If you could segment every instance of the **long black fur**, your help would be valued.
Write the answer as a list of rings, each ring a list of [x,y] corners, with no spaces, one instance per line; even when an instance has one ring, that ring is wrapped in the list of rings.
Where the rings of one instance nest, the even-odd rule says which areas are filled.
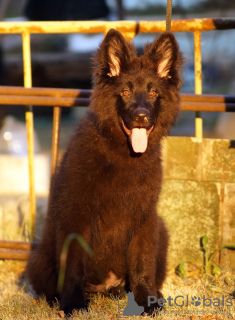
[[[124,285],[125,290],[134,292],[135,301],[147,312],[151,314],[158,304],[147,306],[147,297],[151,295],[162,297],[160,290],[166,275],[168,236],[164,223],[157,213],[156,208],[162,181],[161,148],[160,144],[163,137],[167,135],[179,112],[180,97],[179,92],[181,82],[180,71],[182,63],[182,57],[173,34],[164,32],[153,43],[146,46],[143,56],[137,57],[134,46],[128,43],[120,33],[112,29],[107,34],[98,50],[95,62],[95,84],[89,111],[77,127],[61,162],[54,175],[50,192],[49,207],[44,230],[39,247],[31,255],[27,268],[27,275],[35,291],[40,295],[44,294],[49,302],[58,297],[62,309],[68,314],[74,309],[87,308],[86,299],[86,291],[101,291],[120,283]],[[82,236],[93,251],[95,258],[90,258],[87,252],[74,240],[71,244],[68,255],[65,278],[62,292],[57,292],[57,285],[61,250],[66,237],[72,233],[76,233]],[[145,127],[149,135],[147,150],[143,152],[134,152],[130,134],[134,126]],[[139,120],[144,113],[145,120]]]

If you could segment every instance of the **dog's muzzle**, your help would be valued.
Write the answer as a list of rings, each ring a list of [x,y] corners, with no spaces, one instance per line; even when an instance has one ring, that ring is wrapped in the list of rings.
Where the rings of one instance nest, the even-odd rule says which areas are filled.
[[[154,126],[151,126],[150,121],[150,112],[146,109],[141,108],[137,108],[134,113],[134,118],[131,124],[131,129],[128,129],[123,120],[122,119],[122,123],[125,133],[129,136],[133,151],[137,153],[143,153],[146,151],[148,144],[148,139],[150,134],[153,129]]]

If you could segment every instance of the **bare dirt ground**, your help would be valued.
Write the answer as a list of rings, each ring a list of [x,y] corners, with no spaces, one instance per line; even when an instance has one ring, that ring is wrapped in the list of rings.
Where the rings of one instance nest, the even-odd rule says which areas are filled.
[[[183,279],[177,276],[174,272],[170,272],[163,288],[163,293],[166,300],[166,304],[164,310],[157,315],[156,319],[167,320],[171,319],[184,320],[220,320],[235,319],[235,270],[230,269],[222,271],[219,277],[212,277],[196,276]],[[59,319],[64,318],[63,312],[60,313],[58,303],[51,309],[47,304],[44,299],[37,300],[32,297],[32,292],[30,286],[22,276],[27,262],[7,260],[9,261],[0,261],[0,320],[12,320],[41,319],[45,320],[50,319]],[[75,319],[88,320],[92,319],[109,320],[121,318],[128,319],[150,319],[150,317],[144,316],[135,316],[131,317],[123,316],[123,310],[127,303],[127,297],[120,298],[119,302],[111,295],[106,296],[99,294],[92,297],[89,307],[89,311],[79,312],[75,313],[70,319]]]

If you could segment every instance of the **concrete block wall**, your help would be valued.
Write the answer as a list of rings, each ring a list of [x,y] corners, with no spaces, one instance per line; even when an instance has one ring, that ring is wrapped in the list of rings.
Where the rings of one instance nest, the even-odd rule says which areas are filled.
[[[209,247],[212,251],[223,244],[230,243],[235,243],[235,148],[233,144],[230,140],[219,140],[205,139],[199,140],[195,138],[181,137],[169,137],[164,141],[163,146],[164,180],[158,208],[158,212],[164,219],[168,227],[170,235],[170,240],[169,263],[170,267],[174,267],[184,260],[192,260],[203,261],[203,254],[200,248],[200,238],[206,233],[209,239]],[[235,251],[224,249],[216,257],[217,261],[222,265],[235,265]]]

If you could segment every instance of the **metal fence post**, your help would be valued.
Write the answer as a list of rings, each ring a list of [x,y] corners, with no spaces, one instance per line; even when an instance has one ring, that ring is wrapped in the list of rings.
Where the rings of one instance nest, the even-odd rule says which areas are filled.
[[[61,107],[57,107],[59,106],[53,108],[53,123],[52,142],[51,161],[51,180],[52,178],[54,173],[58,162],[59,148],[60,134],[61,116]]]
[[[35,235],[35,227],[36,205],[35,185],[34,172],[34,126],[32,106],[26,106],[26,110],[25,114],[27,134],[28,154],[28,159],[29,181],[29,186],[30,208],[30,239],[34,241]],[[30,42],[30,34],[27,30],[22,33],[22,40],[23,58],[24,80],[24,85],[27,89],[32,87],[31,57]]]
[[[194,34],[194,49],[195,69],[195,94],[202,94],[202,72],[201,53],[201,32],[199,31],[195,31]],[[196,111],[195,128],[195,132],[196,138],[201,139],[203,138],[203,121],[201,116],[201,112]]]

